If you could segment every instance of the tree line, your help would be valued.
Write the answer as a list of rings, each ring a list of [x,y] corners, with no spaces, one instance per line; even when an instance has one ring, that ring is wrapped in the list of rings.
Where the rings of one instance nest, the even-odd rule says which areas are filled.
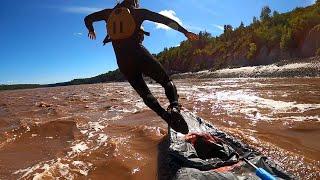
[[[224,25],[224,32],[220,36],[214,37],[209,33],[204,31],[199,33],[199,40],[194,42],[188,41],[184,41],[177,47],[166,48],[161,52],[156,55],[159,60],[170,73],[193,71],[197,71],[207,69],[218,69],[228,67],[246,66],[266,64],[274,62],[282,58],[286,58],[320,55],[320,45],[318,41],[318,49],[313,50],[308,54],[302,52],[302,47],[305,39],[310,31],[320,32],[320,5],[319,0],[314,5],[304,8],[297,8],[290,12],[281,14],[277,11],[273,11],[267,6],[263,7],[261,11],[260,17],[253,17],[251,25],[245,26],[242,21],[239,26],[235,28],[230,25]]]

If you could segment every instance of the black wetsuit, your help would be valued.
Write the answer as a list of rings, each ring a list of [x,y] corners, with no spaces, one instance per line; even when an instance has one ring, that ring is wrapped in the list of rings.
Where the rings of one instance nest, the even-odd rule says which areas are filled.
[[[165,88],[166,95],[169,100],[171,105],[178,105],[178,97],[176,88],[162,66],[150,53],[142,44],[142,36],[140,28],[144,20],[147,20],[167,25],[185,34],[185,33],[189,32],[181,26],[175,21],[157,13],[144,9],[130,9],[136,24],[136,30],[133,36],[122,40],[112,41],[112,43],[116,56],[119,68],[131,85],[143,99],[146,105],[162,117],[165,111],[160,105],[156,98],[152,95],[143,78],[143,74],[152,78],[163,87]],[[94,31],[93,22],[103,20],[108,21],[109,16],[113,9],[107,9],[88,15],[85,19],[85,24],[89,31]]]

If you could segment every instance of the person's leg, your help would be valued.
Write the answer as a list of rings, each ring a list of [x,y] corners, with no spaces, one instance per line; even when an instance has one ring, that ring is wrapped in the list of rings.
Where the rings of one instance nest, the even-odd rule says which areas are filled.
[[[144,63],[146,58],[145,55],[144,57],[145,52],[139,48],[133,56],[125,55],[125,58],[120,58],[117,56],[119,68],[120,70],[125,76],[131,85],[136,91],[143,99],[144,103],[151,109],[155,112],[164,120],[168,123],[168,125],[176,131],[185,134],[189,133],[188,126],[179,112],[178,107],[178,96],[174,84],[170,83],[170,79],[167,75],[159,63],[157,66],[158,62]],[[166,94],[171,104],[172,102],[177,104],[170,113],[161,107],[161,106],[155,97],[151,93],[144,80],[141,72],[142,72],[154,79],[163,86],[164,86],[166,90]],[[150,68],[154,68],[155,73],[151,73],[147,71],[142,71]],[[120,60],[126,60],[130,62],[122,61]],[[150,69],[151,71],[154,69]]]
[[[160,116],[162,117],[166,111],[161,106],[158,101],[152,94],[146,84],[142,76],[142,74],[139,74],[134,77],[129,78],[128,80],[131,85],[143,100],[146,105]]]
[[[176,131],[185,134],[187,134],[189,130],[188,131],[188,126],[184,120],[179,113],[170,113],[161,107],[161,106],[157,100],[152,94],[146,84],[142,77],[142,74],[139,75],[132,79],[129,79],[129,82],[131,85],[136,91],[143,99],[144,103],[151,109],[155,112],[164,120],[168,123],[168,125]]]
[[[146,105],[160,116],[162,116],[165,111],[161,106],[157,100],[152,94],[146,84],[142,76],[141,69],[141,62],[139,59],[141,52],[138,46],[135,49],[126,51],[127,52],[116,51],[117,61],[119,68],[119,69],[123,74],[130,84],[135,90],[143,100]]]
[[[152,78],[153,79],[158,83],[165,89],[165,93],[169,101],[171,106],[178,106],[178,95],[176,87],[173,82],[165,71],[161,64],[143,47],[142,48],[143,53],[141,57],[142,65],[141,71],[146,75]]]
[[[142,62],[141,63],[141,71],[146,75],[150,77],[160,84],[165,88],[165,93],[168,99],[169,99],[170,105],[168,109],[162,118],[176,131],[185,134],[189,133],[188,126],[180,112],[180,107],[178,101],[178,97],[177,90],[174,84],[165,71],[161,64],[143,47],[141,48],[142,52],[140,57]]]

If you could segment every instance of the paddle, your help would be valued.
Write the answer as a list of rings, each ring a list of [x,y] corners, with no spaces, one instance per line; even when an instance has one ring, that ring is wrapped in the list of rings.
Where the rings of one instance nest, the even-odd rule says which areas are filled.
[[[245,158],[243,158],[244,161],[251,166],[256,169],[256,175],[262,179],[263,180],[275,180],[277,179],[268,172],[262,168],[259,168],[252,163],[248,160]]]

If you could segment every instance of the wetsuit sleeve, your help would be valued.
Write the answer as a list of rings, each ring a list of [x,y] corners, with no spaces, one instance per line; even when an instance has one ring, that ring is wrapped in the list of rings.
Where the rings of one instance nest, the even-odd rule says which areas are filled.
[[[86,26],[89,31],[94,31],[93,24],[93,22],[105,20],[107,23],[108,18],[112,11],[111,9],[104,9],[104,10],[93,13],[85,17],[84,20]]]
[[[178,31],[182,33],[186,34],[188,31],[180,25],[180,24],[173,20],[167,17],[157,13],[150,11],[146,9],[140,9],[143,19],[143,20],[147,20],[163,24],[169,26],[169,27]]]

